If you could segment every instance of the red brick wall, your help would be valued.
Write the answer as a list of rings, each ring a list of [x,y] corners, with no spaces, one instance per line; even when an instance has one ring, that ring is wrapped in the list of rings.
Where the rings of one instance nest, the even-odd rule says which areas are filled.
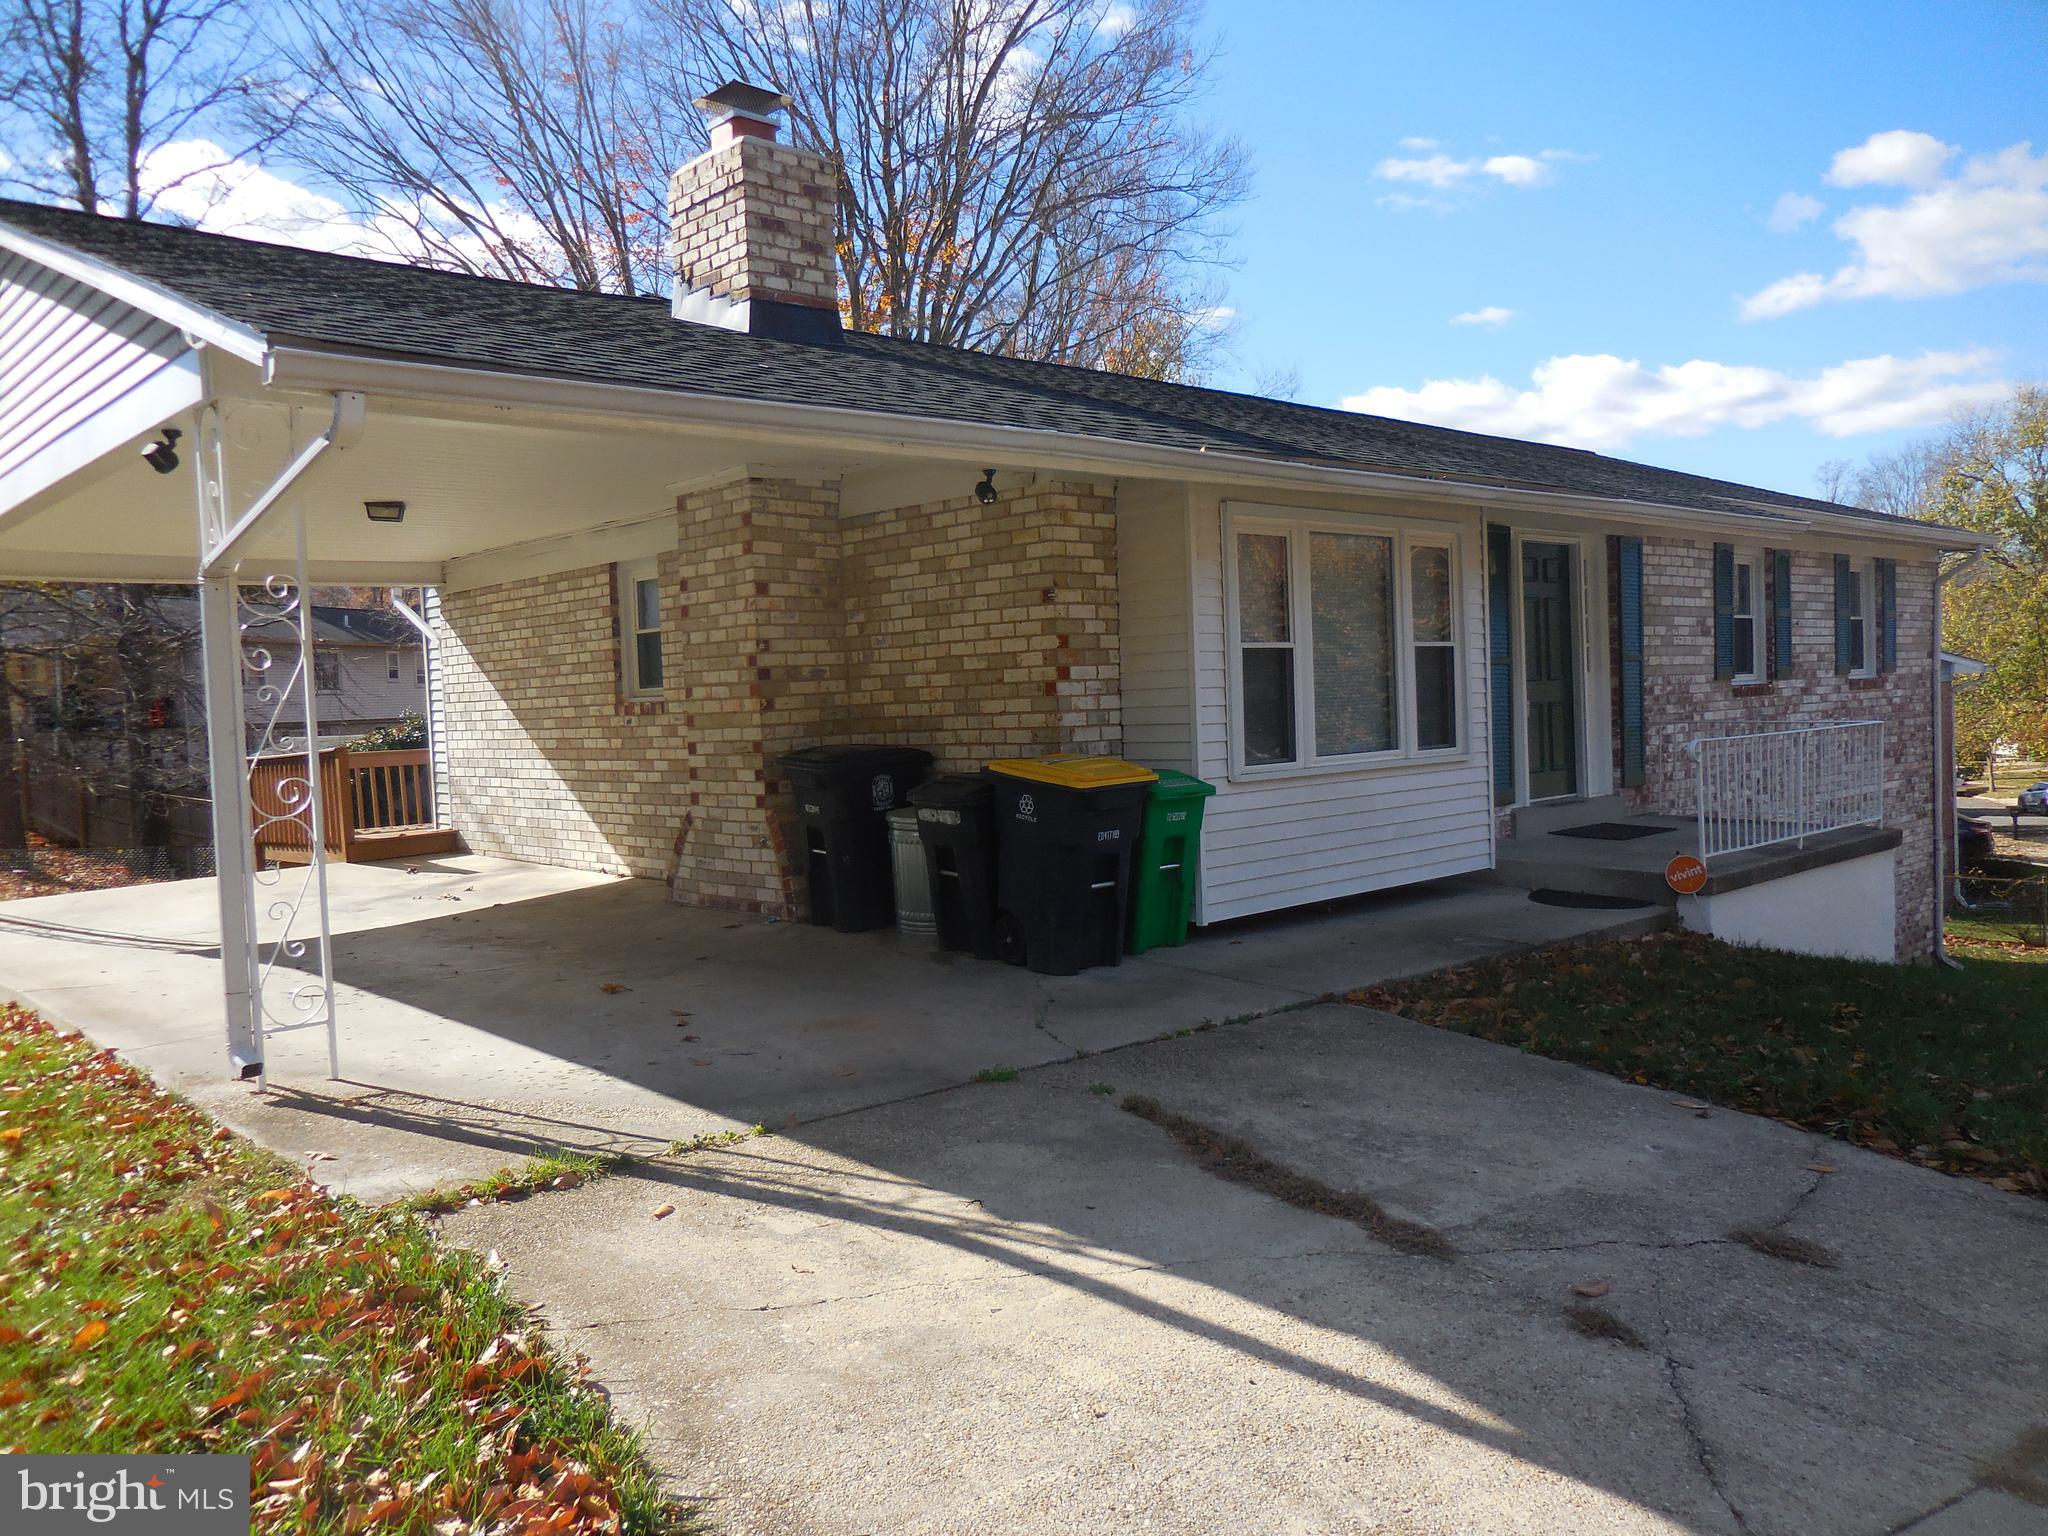
[[[1869,681],[1845,678],[1834,670],[1834,554],[1796,550],[1792,556],[1793,646],[1775,682],[1741,689],[1714,677],[1712,541],[1644,539],[1646,784],[1626,793],[1634,809],[1685,816],[1695,813],[1694,764],[1685,744],[1697,737],[1860,719],[1885,721],[1885,820],[1904,834],[1898,853],[1898,941],[1900,958],[1924,958],[1932,953],[1935,914],[1932,636],[1935,566],[1931,560],[1898,562],[1897,667]]]

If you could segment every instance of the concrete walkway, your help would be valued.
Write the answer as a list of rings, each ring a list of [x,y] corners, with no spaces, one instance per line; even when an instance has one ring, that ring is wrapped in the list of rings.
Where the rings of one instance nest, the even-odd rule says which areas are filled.
[[[327,1080],[324,1036],[312,1030],[272,1041],[269,1093],[226,1079],[213,881],[190,881],[0,903],[0,994],[19,997],[115,1048],[240,1131],[295,1158],[328,1152],[312,1171],[334,1187],[374,1201],[478,1176],[544,1148],[647,1152],[706,1131],[804,1121],[958,1085],[988,1066],[1033,1066],[1512,948],[1627,928],[1640,918],[1538,906],[1517,891],[1453,882],[1347,903],[1324,914],[1236,924],[1190,943],[1070,978],[1047,978],[879,933],[855,935],[675,906],[653,884],[465,855],[404,865],[346,865],[330,869],[343,1081]]]

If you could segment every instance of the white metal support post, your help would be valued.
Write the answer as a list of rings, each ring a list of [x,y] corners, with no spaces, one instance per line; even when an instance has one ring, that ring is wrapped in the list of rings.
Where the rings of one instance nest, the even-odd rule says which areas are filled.
[[[255,950],[250,889],[253,856],[248,790],[238,597],[232,571],[222,570],[206,574],[200,582],[200,612],[210,789],[219,904],[227,1047],[232,1069],[243,1078],[261,1076],[263,1056],[255,990]],[[223,490],[218,412],[211,406],[202,409],[194,450],[202,535],[209,526],[215,493]]]
[[[360,394],[336,394],[328,429],[303,449],[296,448],[285,468],[238,517],[231,508],[221,403],[211,400],[200,409],[194,452],[198,491],[202,639],[229,1059],[237,1075],[267,1083],[266,1041],[275,1033],[325,1027],[330,1077],[339,1077],[320,756],[313,616],[308,583],[304,503],[292,493],[323,453],[352,446],[362,431],[365,404]],[[259,590],[245,595],[239,570],[244,550],[263,525],[288,510],[294,533],[293,570],[264,577]],[[254,844],[266,832],[270,841],[305,846],[308,864],[295,889],[287,889],[284,871],[255,868]],[[267,802],[258,808],[250,788],[257,763],[266,757],[304,755],[303,777],[292,771],[267,788]],[[318,980],[295,975],[310,943],[318,945]],[[254,747],[247,742],[247,702],[259,705],[260,726]],[[288,639],[295,663],[281,679],[271,673]],[[269,994],[280,963],[282,1002],[273,1008]],[[296,931],[310,903],[318,932]],[[259,931],[259,912],[277,930],[266,945]],[[244,687],[245,670],[259,679],[253,695]],[[276,835],[286,823],[294,830],[287,840]]]

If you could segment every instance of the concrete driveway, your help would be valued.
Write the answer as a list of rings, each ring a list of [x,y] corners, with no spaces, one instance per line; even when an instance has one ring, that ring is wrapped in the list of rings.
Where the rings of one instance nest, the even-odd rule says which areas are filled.
[[[462,855],[399,865],[336,865],[329,872],[339,1006],[342,1081],[329,1081],[324,1036],[306,1031],[271,1041],[269,1093],[226,1079],[214,882],[195,880],[0,903],[0,989],[112,1046],[237,1129],[293,1157],[329,1153],[312,1171],[329,1185],[373,1201],[473,1178],[547,1147],[646,1153],[706,1131],[819,1118],[959,1084],[987,1066],[1033,1066],[1513,948],[1644,926],[1643,916],[1542,907],[1506,888],[1453,881],[1202,934],[1189,944],[1069,978],[1043,977],[881,933],[854,935],[672,905],[658,884]]]
[[[2016,1536],[2048,1530],[2048,1207],[1747,1116],[1687,1108],[1668,1095],[1362,1009],[1328,1004],[881,1106],[510,1206],[468,1209],[446,1223],[454,1239],[500,1255],[512,1286],[584,1353],[676,1482],[734,1536],[948,1533],[1692,1532]],[[1436,1234],[1451,1257],[1416,1256],[1361,1227],[1210,1172],[1170,1132],[1118,1106],[1132,1093]],[[1769,1255],[1730,1235],[1741,1230],[1780,1250],[1795,1238],[1824,1266]]]
[[[345,1082],[328,1083],[317,1037],[280,1040],[269,1094],[223,1080],[210,885],[201,881],[0,906],[0,986],[103,1041],[286,1155],[331,1152],[314,1173],[370,1199],[471,1176],[544,1146],[627,1149],[649,1160],[585,1188],[457,1214],[446,1231],[505,1262],[510,1284],[585,1353],[674,1484],[734,1536],[865,1533],[1760,1532],[1977,1536],[2048,1531],[2048,1207],[1776,1126],[1338,1003],[1328,994],[1507,948],[1623,929],[1641,920],[1534,906],[1518,891],[1452,883],[1221,931],[1108,971],[1054,981],[901,943],[672,908],[652,887],[476,858],[335,872]],[[775,1131],[726,1150],[668,1154],[670,1139],[760,1121]],[[1014,1081],[972,1082],[997,1063],[1020,1069]]]

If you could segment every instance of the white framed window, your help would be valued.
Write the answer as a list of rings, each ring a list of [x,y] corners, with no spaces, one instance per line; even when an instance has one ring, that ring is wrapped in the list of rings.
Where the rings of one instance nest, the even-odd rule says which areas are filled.
[[[618,581],[623,692],[627,697],[645,699],[661,697],[663,685],[663,660],[660,581],[657,562],[651,559],[618,565]]]
[[[399,650],[387,650],[386,656],[388,681],[398,681],[400,677],[401,656]]]
[[[1234,776],[1252,777],[1454,755],[1463,748],[1457,535],[1452,530],[1263,507],[1236,507],[1226,518],[1226,614],[1230,648],[1231,750]]]
[[[1735,686],[1764,682],[1767,668],[1766,591],[1766,568],[1760,552],[1737,550],[1733,562],[1732,615],[1733,679]]]
[[[1851,563],[1851,580],[1848,593],[1849,609],[1847,618],[1849,675],[1853,677],[1873,677],[1877,674],[1876,591],[1875,565],[1873,560],[1859,559]]]

